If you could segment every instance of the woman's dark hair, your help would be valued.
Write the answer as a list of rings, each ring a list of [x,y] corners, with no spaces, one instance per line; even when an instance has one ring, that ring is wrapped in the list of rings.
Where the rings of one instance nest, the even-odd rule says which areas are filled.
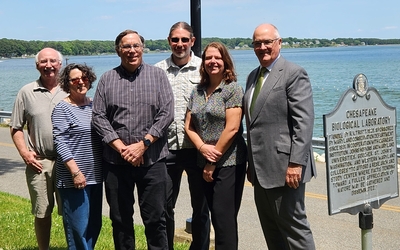
[[[211,42],[205,47],[203,52],[202,55],[202,63],[200,69],[201,80],[200,81],[200,85],[206,85],[210,82],[209,76],[205,69],[205,57],[207,49],[211,47],[218,49],[221,55],[222,59],[224,63],[224,68],[223,81],[227,84],[228,84],[237,80],[236,71],[235,73],[234,65],[233,61],[227,49],[222,43],[216,42]]]
[[[60,85],[60,86],[65,92],[70,93],[70,75],[69,77],[70,72],[74,69],[78,69],[82,72],[82,76],[86,76],[89,80],[89,86],[87,86],[88,90],[92,88],[92,84],[97,78],[91,67],[90,67],[85,64],[80,64],[70,63],[72,64],[69,64],[59,73],[58,77],[58,81]]]

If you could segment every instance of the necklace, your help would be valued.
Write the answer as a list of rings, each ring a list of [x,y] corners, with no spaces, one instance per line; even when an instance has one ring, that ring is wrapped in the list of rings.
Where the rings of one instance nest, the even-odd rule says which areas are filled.
[[[219,84],[215,84],[215,82],[214,80],[214,84],[210,83],[208,85],[205,89],[204,92],[205,90],[205,95],[206,101],[209,99],[214,92],[218,88]],[[209,94],[207,93],[210,92]]]
[[[216,88],[213,88],[211,92],[208,94],[207,94],[210,89],[211,88],[207,88],[205,91],[205,96],[207,101],[211,96],[211,94],[212,96]]]

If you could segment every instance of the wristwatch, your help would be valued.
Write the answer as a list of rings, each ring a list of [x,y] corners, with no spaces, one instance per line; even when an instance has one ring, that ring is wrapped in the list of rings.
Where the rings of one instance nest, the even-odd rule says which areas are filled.
[[[213,162],[206,160],[206,163],[211,165],[216,166],[217,164],[217,162]]]
[[[151,145],[151,141],[149,139],[145,138],[142,139],[142,140],[145,146],[148,147]]]

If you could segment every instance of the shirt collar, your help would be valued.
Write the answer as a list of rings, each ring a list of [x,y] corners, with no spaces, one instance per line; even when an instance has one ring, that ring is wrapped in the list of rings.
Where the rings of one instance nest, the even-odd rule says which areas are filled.
[[[121,77],[129,79],[134,78],[135,78],[139,75],[143,68],[143,63],[141,63],[137,69],[132,73],[128,71],[121,65],[120,66],[116,68],[117,72],[119,73]]]
[[[194,61],[194,56],[195,56],[193,51],[191,51],[190,54],[190,59],[188,63],[182,67],[181,68],[186,68],[190,67],[197,68],[197,64]],[[166,60],[167,66],[167,68],[180,68],[180,67],[175,64],[172,59],[172,55],[173,57],[172,53],[171,56]]]
[[[274,65],[280,57],[282,55],[279,54],[277,58],[267,67],[266,67],[268,71],[268,72],[272,72],[271,71]],[[260,64],[260,71],[262,67]]]
[[[43,83],[41,81],[40,76],[35,82],[33,89],[33,91],[50,91],[45,87],[44,87]],[[56,88],[58,88],[61,86],[57,85]]]
[[[36,90],[45,89],[45,88],[42,83],[40,79],[40,78],[36,80],[34,87],[34,92]]]
[[[219,85],[214,91],[215,92],[217,92],[222,91],[222,90],[226,84],[223,80]],[[199,85],[201,84],[197,85],[198,90],[201,91],[206,91],[207,86],[203,85]]]

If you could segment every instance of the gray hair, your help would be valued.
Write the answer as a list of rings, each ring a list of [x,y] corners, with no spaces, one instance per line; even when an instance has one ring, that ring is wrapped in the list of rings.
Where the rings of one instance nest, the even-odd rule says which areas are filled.
[[[35,63],[38,63],[39,61],[39,56],[40,52],[41,52],[45,49],[47,48],[45,48],[41,50],[35,55]],[[63,57],[61,53],[61,52],[58,51],[52,48],[49,48],[55,50],[57,52],[59,59],[60,63],[61,62],[63,61]]]

